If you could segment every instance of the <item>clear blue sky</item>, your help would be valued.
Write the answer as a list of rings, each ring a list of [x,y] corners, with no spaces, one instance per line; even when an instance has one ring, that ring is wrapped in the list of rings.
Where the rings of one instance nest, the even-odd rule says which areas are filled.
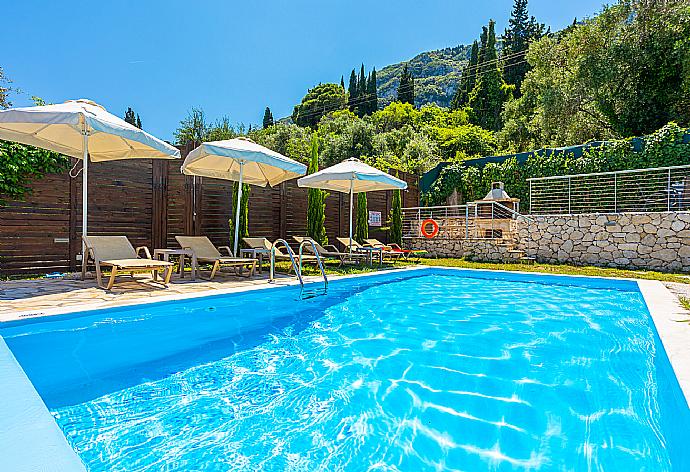
[[[478,1],[474,0],[318,1],[207,1],[187,2],[172,0],[97,2],[9,1],[3,7],[4,24],[0,31],[0,65],[23,93],[12,97],[15,106],[28,105],[33,94],[53,103],[73,98],[91,98],[121,117],[130,105],[140,114],[146,130],[164,139],[171,139],[178,123],[192,106],[202,107],[211,120],[227,114],[233,122],[260,123],[265,106],[270,106],[276,119],[290,114],[308,88],[320,82],[336,82],[363,61],[368,69],[406,60],[423,51],[472,42],[491,17],[497,21],[497,32],[504,31],[513,0]],[[591,16],[601,9],[601,0],[529,0],[530,13],[557,31],[577,18]]]

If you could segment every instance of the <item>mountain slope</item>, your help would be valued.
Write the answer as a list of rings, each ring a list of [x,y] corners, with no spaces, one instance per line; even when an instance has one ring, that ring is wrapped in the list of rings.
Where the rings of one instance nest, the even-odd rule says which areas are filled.
[[[415,104],[419,106],[429,103],[435,103],[441,106],[448,107],[453,96],[463,68],[469,59],[471,46],[459,45],[459,46],[421,53],[411,59],[407,63],[415,79]],[[377,72],[377,85],[379,100],[379,107],[384,107],[395,99],[400,76],[405,62],[390,65]]]

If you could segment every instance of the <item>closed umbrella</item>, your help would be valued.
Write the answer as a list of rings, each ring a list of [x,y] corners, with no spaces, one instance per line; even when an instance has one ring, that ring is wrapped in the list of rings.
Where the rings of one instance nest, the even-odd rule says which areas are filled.
[[[354,193],[385,190],[406,189],[408,183],[364,163],[355,158],[350,158],[338,164],[301,178],[297,181],[300,187],[316,188],[341,192],[350,194],[350,212],[349,231],[350,245],[349,249],[351,253],[353,197]]]
[[[239,182],[235,223],[233,254],[237,256],[239,229],[240,207],[243,183],[261,186],[273,186],[290,179],[303,175],[308,170],[306,166],[289,158],[256,143],[247,138],[237,138],[233,139],[203,143],[188,154],[182,166],[182,172],[187,175],[208,177],[235,181]]]
[[[31,145],[83,160],[83,200],[82,235],[88,235],[88,163],[126,159],[155,158],[180,158],[180,153],[176,148],[111,114],[101,106],[88,99],[68,100],[60,104],[0,110],[0,139]],[[84,251],[82,257],[85,264],[86,260]]]

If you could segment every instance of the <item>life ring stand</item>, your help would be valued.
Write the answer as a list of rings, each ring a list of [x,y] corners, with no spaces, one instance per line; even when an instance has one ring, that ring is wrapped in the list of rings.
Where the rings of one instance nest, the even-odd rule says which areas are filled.
[[[420,231],[423,236],[428,239],[434,238],[438,234],[439,230],[439,226],[437,222],[430,218],[422,221],[420,227]],[[431,232],[427,232],[427,226],[429,225],[433,226]]]

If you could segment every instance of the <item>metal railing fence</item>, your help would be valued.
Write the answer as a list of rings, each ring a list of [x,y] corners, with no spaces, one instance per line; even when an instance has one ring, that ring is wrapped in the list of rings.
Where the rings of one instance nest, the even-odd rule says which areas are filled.
[[[403,239],[424,238],[422,226],[426,226],[427,233],[433,232],[433,224],[427,221],[432,220],[438,227],[438,231],[434,238],[443,239],[500,239],[509,237],[515,231],[515,220],[522,215],[516,211],[496,201],[481,201],[463,205],[403,208]]]
[[[690,210],[690,165],[609,172],[533,178],[527,179],[529,184],[529,214],[559,214],[682,211]]]

